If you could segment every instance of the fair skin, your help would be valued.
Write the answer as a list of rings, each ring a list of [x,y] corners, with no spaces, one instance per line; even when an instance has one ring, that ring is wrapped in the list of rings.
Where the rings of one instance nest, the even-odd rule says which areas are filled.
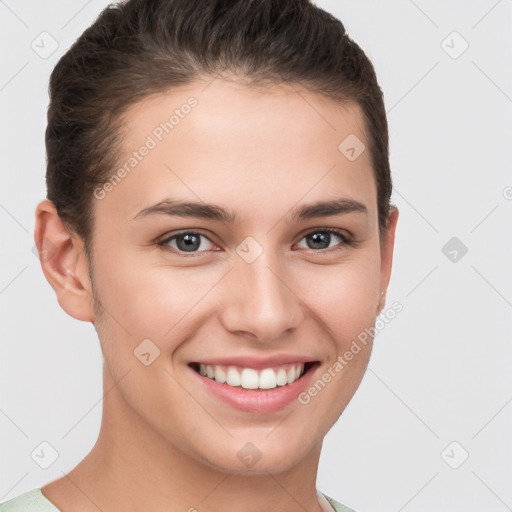
[[[153,130],[192,95],[199,104],[139,162],[137,166],[101,200],[94,199],[93,282],[81,239],[64,228],[51,202],[44,199],[36,209],[35,239],[50,239],[57,249],[50,259],[41,262],[43,271],[56,293],[60,306],[74,318],[95,324],[104,357],[104,394],[102,423],[98,440],[88,455],[70,473],[42,487],[43,494],[64,512],[198,511],[221,512],[276,510],[286,512],[322,510],[316,491],[316,476],[323,438],[346,407],[362,379],[371,351],[371,341],[306,405],[296,397],[324,375],[364,329],[373,326],[389,282],[398,210],[391,210],[387,235],[381,243],[378,228],[376,187],[368,149],[352,162],[337,149],[340,142],[353,133],[369,147],[360,110],[355,104],[342,107],[329,99],[296,87],[274,85],[264,89],[218,79],[205,88],[205,83],[195,83],[150,97],[128,109],[124,117],[123,162],[146,141]],[[218,383],[196,371],[201,363],[261,370],[287,368],[299,363],[311,363],[297,381],[265,390],[250,390]],[[156,213],[137,216],[139,212],[165,199],[214,204],[236,214],[234,221]],[[346,198],[366,208],[300,219],[292,213],[303,205]],[[147,367],[133,352],[147,338],[161,352]],[[276,397],[290,386],[295,395],[269,408],[264,397]],[[254,239],[249,252],[263,251],[249,263],[239,245],[248,237]],[[177,232],[199,233],[188,246],[182,238],[164,241]],[[261,457],[251,466],[239,453],[242,448]],[[352,245],[324,228],[336,229],[356,240]]]

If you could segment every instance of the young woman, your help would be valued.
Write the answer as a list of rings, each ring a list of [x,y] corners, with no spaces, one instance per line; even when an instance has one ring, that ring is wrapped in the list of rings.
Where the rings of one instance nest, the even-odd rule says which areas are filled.
[[[372,348],[372,327],[383,306],[390,276],[398,210],[392,205],[386,117],[381,93],[370,61],[345,32],[342,23],[307,0],[132,0],[107,7],[61,59],[51,75],[47,133],[47,198],[37,205],[35,234],[43,271],[63,309],[74,318],[95,324],[104,358],[104,394],[102,424],[98,440],[88,455],[67,475],[0,505],[0,511],[124,512],[131,511],[344,511],[351,510],[315,488],[322,440],[346,407],[363,377]]]

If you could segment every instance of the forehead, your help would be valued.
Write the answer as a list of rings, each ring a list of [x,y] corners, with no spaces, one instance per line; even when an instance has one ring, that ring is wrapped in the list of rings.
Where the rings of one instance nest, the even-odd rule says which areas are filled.
[[[128,109],[123,116],[123,140],[118,169],[124,169],[122,181],[118,181],[104,203],[118,202],[117,208],[124,209],[126,214],[163,199],[166,195],[198,200],[229,203],[231,209],[243,208],[245,199],[259,197],[262,206],[274,207],[276,199],[296,203],[307,193],[311,200],[329,193],[375,202],[376,192],[369,153],[366,133],[361,110],[355,103],[339,104],[321,95],[309,92],[295,85],[273,85],[256,87],[218,79],[211,82],[199,82],[148,97]]]

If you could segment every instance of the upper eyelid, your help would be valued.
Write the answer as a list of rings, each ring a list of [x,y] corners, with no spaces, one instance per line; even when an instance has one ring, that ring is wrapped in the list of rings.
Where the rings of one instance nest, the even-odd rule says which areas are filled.
[[[353,238],[353,235],[345,229],[323,226],[325,227],[313,228],[309,228],[299,233],[301,239],[309,234],[320,232],[329,232],[333,234],[338,234],[336,235],[344,237],[347,239]]]
[[[165,235],[162,237],[158,239],[158,243],[164,243],[176,238],[181,235],[192,234],[200,235],[208,239],[211,243],[216,243],[212,240],[211,240],[210,236],[204,233],[200,230],[194,229],[189,229],[187,230],[181,230],[177,232],[173,232],[172,234]]]

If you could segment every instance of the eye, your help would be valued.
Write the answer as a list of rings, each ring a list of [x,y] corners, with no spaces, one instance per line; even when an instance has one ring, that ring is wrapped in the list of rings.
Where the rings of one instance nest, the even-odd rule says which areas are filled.
[[[175,234],[167,237],[157,244],[164,249],[180,254],[187,253],[191,255],[206,252],[209,250],[219,250],[207,236],[198,232],[189,231]],[[306,246],[299,247],[315,251],[324,252],[325,249],[331,249],[336,248],[341,249],[346,245],[353,245],[351,239],[343,232],[339,230],[331,228],[323,228],[308,232],[301,240],[306,240]],[[337,238],[342,243],[333,244]]]
[[[192,253],[203,252],[209,249],[205,246],[211,245],[212,247],[216,247],[205,235],[195,232],[182,232],[166,238],[157,244],[164,248],[169,249],[174,252]],[[206,240],[206,243],[202,242]]]
[[[345,245],[351,245],[351,240],[340,230],[329,228],[322,229],[318,229],[310,232],[304,236],[302,240],[305,240],[307,245],[305,248],[311,249],[316,251],[320,251],[334,247],[341,248]],[[343,243],[339,244],[331,245],[331,242],[335,241],[336,237]]]

